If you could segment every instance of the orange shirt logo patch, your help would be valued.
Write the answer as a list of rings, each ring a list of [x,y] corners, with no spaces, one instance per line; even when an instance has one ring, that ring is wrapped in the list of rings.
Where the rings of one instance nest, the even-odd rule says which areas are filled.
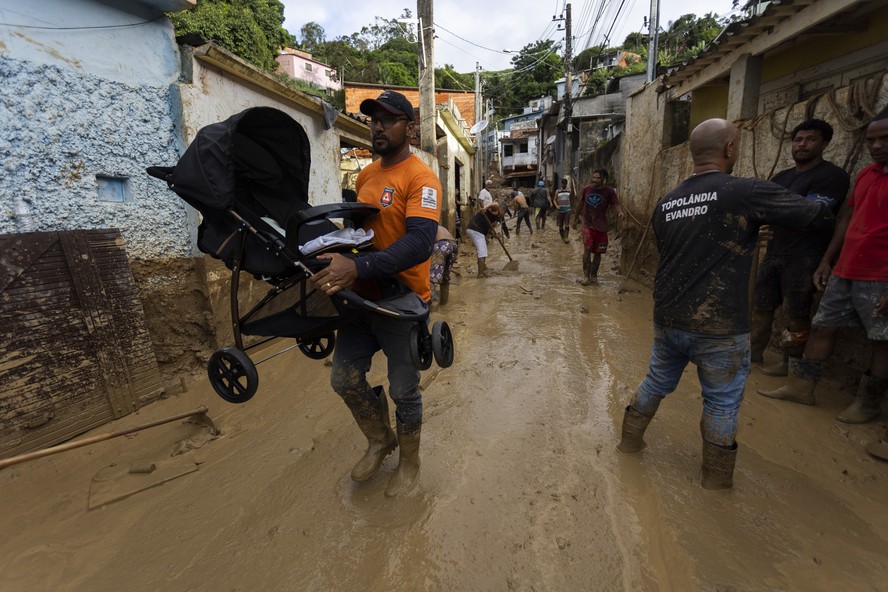
[[[384,188],[383,193],[380,199],[380,204],[384,207],[388,207],[393,203],[394,189],[392,188]]]

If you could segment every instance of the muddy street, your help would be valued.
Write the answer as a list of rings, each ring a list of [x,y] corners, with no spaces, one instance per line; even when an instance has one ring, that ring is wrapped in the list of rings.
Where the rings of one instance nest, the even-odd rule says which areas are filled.
[[[600,285],[579,286],[580,242],[562,243],[555,227],[505,242],[520,270],[502,273],[507,260],[498,244],[491,243],[490,278],[477,279],[470,243],[464,243],[450,303],[432,316],[449,321],[458,347],[452,368],[423,372],[425,414],[420,481],[411,494],[392,500],[382,495],[397,458],[389,457],[376,477],[364,484],[352,483],[348,473],[366,445],[346,408],[331,390],[326,365],[292,351],[260,365],[260,391],[241,407],[222,402],[203,379],[189,384],[187,390],[88,434],[110,432],[206,405],[222,435],[212,440],[202,425],[176,422],[99,444],[0,470],[0,530],[0,589],[5,592],[154,590],[297,591],[493,591],[642,590],[647,591],[884,590],[888,577],[884,551],[888,546],[888,466],[866,456],[862,446],[882,433],[885,419],[865,426],[845,426],[832,419],[852,396],[836,380],[819,385],[817,407],[803,407],[758,396],[754,389],[779,383],[752,370],[742,411],[734,490],[713,493],[699,487],[701,401],[694,368],[689,366],[677,392],[666,399],[647,433],[648,448],[635,456],[615,453],[623,407],[646,371],[652,333],[650,292],[634,283],[621,295],[622,278],[614,270],[617,252],[604,256]],[[170,479],[156,485],[126,468],[151,464]],[[385,382],[381,356],[373,367],[373,385]],[[131,492],[129,496],[101,506],[101,496]]]

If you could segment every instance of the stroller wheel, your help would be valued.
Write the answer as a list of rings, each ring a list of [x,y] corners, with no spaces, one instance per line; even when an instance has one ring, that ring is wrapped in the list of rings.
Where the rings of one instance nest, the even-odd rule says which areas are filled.
[[[208,362],[208,376],[211,384],[219,396],[228,402],[237,404],[244,403],[253,397],[258,388],[258,373],[255,365],[244,351],[233,347],[219,349],[211,356]]]
[[[318,338],[305,340],[297,339],[297,343],[298,347],[307,357],[318,360],[326,358],[333,350],[335,345],[335,334],[330,334]]]
[[[454,344],[452,334],[447,323],[443,321],[438,321],[433,324],[431,338],[432,348],[435,360],[439,367],[443,368],[447,368],[452,365],[454,357]]]
[[[430,335],[424,323],[415,323],[411,326],[409,338],[411,345],[410,353],[413,364],[420,370],[427,370],[431,365],[433,357],[433,353]]]

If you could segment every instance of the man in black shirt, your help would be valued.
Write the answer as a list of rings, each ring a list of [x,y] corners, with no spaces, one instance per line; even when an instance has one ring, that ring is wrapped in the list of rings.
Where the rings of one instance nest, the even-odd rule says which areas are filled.
[[[778,364],[762,367],[761,373],[773,376],[786,376],[789,357],[800,357],[808,339],[811,326],[811,311],[816,290],[812,278],[832,236],[832,229],[814,232],[776,226],[771,230],[766,255],[759,268],[756,280],[754,308],[751,331],[751,353],[753,362],[762,362],[764,350],[770,339],[775,310],[784,302],[789,320],[781,339],[783,358]],[[823,159],[822,155],[832,138],[833,130],[829,124],[819,119],[811,119],[800,124],[792,130],[792,156],[796,165],[775,175],[772,181],[810,200],[824,201],[835,215],[844,201],[850,184],[849,175],[841,168]],[[760,236],[765,237],[764,229]]]
[[[720,119],[710,119],[695,127],[688,142],[694,163],[693,174],[659,201],[651,218],[660,254],[654,289],[654,341],[648,374],[637,389],[630,405],[626,407],[619,452],[638,452],[646,446],[642,436],[663,398],[675,389],[689,361],[697,366],[704,404],[700,426],[703,438],[702,487],[709,489],[730,489],[737,449],[736,438],[738,414],[750,366],[748,281],[759,227],[767,223],[795,228],[829,228],[835,219],[826,204],[807,200],[771,182],[730,176],[738,154],[739,131],[733,123]]]

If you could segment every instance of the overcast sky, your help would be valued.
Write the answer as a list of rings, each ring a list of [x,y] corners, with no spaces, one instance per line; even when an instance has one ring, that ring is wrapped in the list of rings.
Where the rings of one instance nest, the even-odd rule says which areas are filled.
[[[512,0],[508,2],[491,2],[483,0],[434,0],[434,19],[436,26],[435,65],[453,64],[458,72],[474,72],[476,61],[485,70],[498,70],[510,67],[511,55],[502,53],[503,49],[517,50],[540,39],[564,40],[564,31],[556,30],[552,17],[563,13],[564,0]],[[363,26],[373,24],[376,16],[389,19],[399,17],[406,7],[416,16],[416,2],[407,0],[323,0],[315,2],[300,0],[282,0],[286,7],[284,27],[299,38],[299,31],[304,23],[314,21],[324,27],[327,40],[359,31]],[[629,32],[643,31],[644,17],[649,14],[651,0],[582,0],[571,2],[575,54],[587,46],[600,44],[611,29],[609,46],[621,44]],[[684,14],[692,13],[699,16],[709,12],[725,15],[730,13],[732,0],[660,0],[660,27],[666,29],[669,22]],[[595,17],[601,11],[597,24]]]

